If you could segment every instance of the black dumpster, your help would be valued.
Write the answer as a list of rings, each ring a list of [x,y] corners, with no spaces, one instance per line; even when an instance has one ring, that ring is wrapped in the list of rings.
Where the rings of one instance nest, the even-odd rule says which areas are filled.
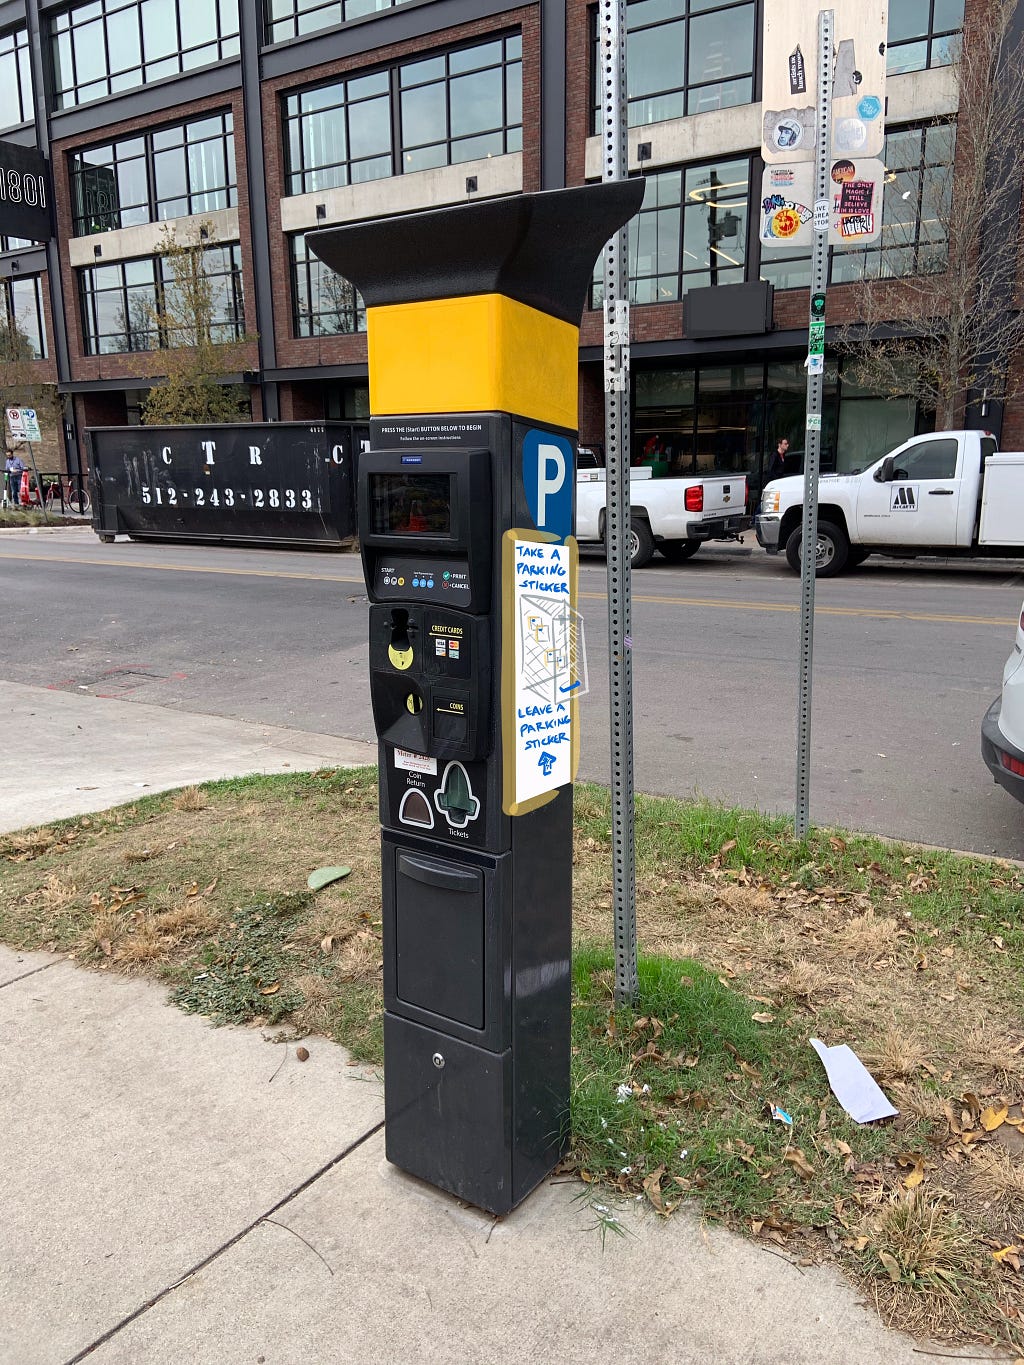
[[[289,423],[197,426],[96,428],[87,432],[93,529],[104,541],[123,533],[139,539],[233,542],[331,547],[355,535],[355,466],[369,430],[357,424],[332,422],[319,424]]]

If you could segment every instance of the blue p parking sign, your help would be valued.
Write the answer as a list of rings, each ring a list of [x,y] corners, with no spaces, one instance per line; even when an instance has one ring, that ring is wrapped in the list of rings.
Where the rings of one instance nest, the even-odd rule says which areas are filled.
[[[566,437],[532,428],[524,437],[522,460],[523,482],[529,508],[537,530],[554,534],[561,543],[572,534],[572,505],[574,474],[574,456],[571,442]]]

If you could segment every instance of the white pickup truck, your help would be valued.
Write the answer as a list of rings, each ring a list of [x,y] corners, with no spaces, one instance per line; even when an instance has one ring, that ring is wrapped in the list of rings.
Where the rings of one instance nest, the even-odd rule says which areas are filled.
[[[669,562],[680,562],[693,556],[705,541],[711,539],[739,539],[743,531],[750,529],[752,519],[746,512],[746,476],[742,474],[653,478],[650,468],[630,469],[630,565],[635,569],[648,565],[656,548]],[[604,468],[586,468],[577,470],[576,537],[580,543],[598,543],[604,541],[606,496],[606,472]]]
[[[816,575],[829,578],[864,561],[873,551],[903,558],[930,555],[949,557],[1024,557],[1024,453],[997,453],[994,437],[981,431],[944,431],[914,437],[864,470],[855,474],[821,476],[819,483],[819,510]],[[771,555],[783,550],[791,569],[800,571],[804,482],[802,475],[772,480],[764,489],[754,528],[759,542]]]

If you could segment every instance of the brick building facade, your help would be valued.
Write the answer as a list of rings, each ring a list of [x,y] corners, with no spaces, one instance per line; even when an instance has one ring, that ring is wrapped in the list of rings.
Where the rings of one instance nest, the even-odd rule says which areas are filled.
[[[596,8],[589,0],[541,0],[513,7],[489,0],[174,0],[155,7],[133,0],[64,4],[43,0],[4,0],[0,7],[0,122],[4,139],[45,148],[51,160],[56,236],[44,245],[5,241],[0,267],[10,317],[32,279],[40,303],[39,375],[65,395],[64,458],[70,471],[81,466],[85,428],[137,421],[143,395],[162,374],[161,338],[146,321],[160,292],[175,287],[157,248],[167,223],[184,240],[208,232],[215,273],[218,336],[248,338],[229,381],[248,394],[254,420],[363,417],[367,411],[365,323],[359,298],[307,253],[304,234],[319,227],[493,195],[581,184],[600,175],[594,80]],[[631,230],[634,459],[657,455],[667,468],[743,468],[756,486],[763,456],[783,434],[801,445],[809,255],[774,258],[757,241],[761,119],[758,61],[765,0],[635,0],[627,6],[630,58],[629,168],[650,180],[643,212]],[[958,94],[953,63],[964,18],[962,0],[890,0],[887,162],[909,268],[942,252],[926,210],[932,187],[954,154]],[[916,402],[857,391],[831,357],[826,368],[825,467],[850,468],[932,421]],[[775,287],[771,323],[761,334],[694,340],[685,334],[684,299],[690,289],[761,281]],[[596,305],[583,315],[580,360],[580,440],[596,447],[603,443],[602,314]],[[878,252],[832,253],[829,326],[855,316],[858,278],[890,273]],[[1006,435],[1024,433],[1024,407],[1005,414]]]

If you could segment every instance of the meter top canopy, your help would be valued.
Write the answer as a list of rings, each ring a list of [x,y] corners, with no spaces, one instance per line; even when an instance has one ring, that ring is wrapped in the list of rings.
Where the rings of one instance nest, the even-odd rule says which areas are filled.
[[[640,207],[646,183],[640,178],[575,188],[516,195],[331,228],[307,234],[307,245],[326,265],[356,286],[368,308],[485,294],[500,294],[578,327],[596,260],[605,243]]]

